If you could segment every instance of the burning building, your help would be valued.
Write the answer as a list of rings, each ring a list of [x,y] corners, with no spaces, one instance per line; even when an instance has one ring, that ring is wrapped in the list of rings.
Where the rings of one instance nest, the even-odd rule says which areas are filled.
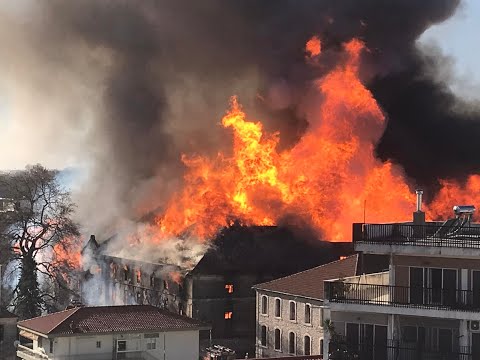
[[[148,263],[132,259],[116,257],[108,253],[108,241],[99,244],[92,236],[83,252],[91,252],[94,265],[86,272],[82,291],[85,297],[92,291],[100,303],[115,304],[151,304],[212,324],[212,330],[203,341],[204,346],[210,345],[210,335],[212,342],[234,349],[238,355],[254,354],[255,334],[255,294],[251,287],[256,284],[326,263],[352,253],[351,243],[334,243],[318,241],[307,241],[288,228],[268,226],[260,226],[250,227],[235,225],[221,231],[205,254],[189,269],[166,263]]]

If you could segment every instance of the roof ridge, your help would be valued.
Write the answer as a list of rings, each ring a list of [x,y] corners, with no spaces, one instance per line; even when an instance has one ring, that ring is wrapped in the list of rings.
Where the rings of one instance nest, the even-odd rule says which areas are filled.
[[[52,329],[48,330],[47,334],[51,333],[58,327],[62,324],[74,314],[81,309],[83,308],[81,307],[75,307],[77,308],[69,309],[70,310],[75,310],[59,323],[56,324]]]
[[[337,260],[324,264],[308,269],[295,273],[282,277],[271,280],[267,282],[256,284],[252,288],[256,288],[261,285],[266,285],[271,283],[274,282],[288,278],[310,271],[336,263],[344,261],[352,257],[357,257],[355,267],[355,274],[357,270],[358,258],[359,253],[357,253],[346,257],[346,258]]]
[[[57,312],[44,314],[44,315],[37,316],[32,318],[26,319],[19,321],[19,323],[25,322],[28,321],[35,320],[37,319],[46,317],[54,314],[58,314],[64,312],[70,311],[71,310],[76,308],[71,308],[73,309],[67,309],[61,310]]]

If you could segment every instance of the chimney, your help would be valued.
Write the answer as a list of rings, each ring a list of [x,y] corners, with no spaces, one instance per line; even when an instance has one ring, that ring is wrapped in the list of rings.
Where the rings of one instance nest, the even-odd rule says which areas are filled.
[[[413,214],[413,221],[414,225],[425,225],[425,214],[422,210],[422,206],[423,190],[418,189],[416,192],[417,197],[416,210]]]

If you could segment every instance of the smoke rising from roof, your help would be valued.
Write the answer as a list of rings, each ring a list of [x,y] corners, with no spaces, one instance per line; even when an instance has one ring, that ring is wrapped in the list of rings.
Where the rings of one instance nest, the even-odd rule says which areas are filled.
[[[305,65],[304,44],[313,35],[318,34],[326,51],[335,57],[340,44],[354,37],[362,38],[369,50],[364,56],[363,77],[388,117],[388,126],[377,148],[378,157],[397,161],[417,184],[434,187],[438,177],[459,177],[478,168],[476,135],[480,132],[478,113],[468,106],[469,111],[456,111],[459,102],[437,75],[436,69],[444,64],[441,53],[430,57],[416,48],[416,40],[431,24],[440,22],[451,16],[459,5],[460,0],[328,1],[267,1],[253,0],[165,1],[101,0],[36,2],[23,0],[16,5],[0,5],[0,40],[9,49],[0,61],[3,71],[0,89],[5,93],[16,124],[0,141],[16,148],[18,161],[40,161],[49,166],[80,164],[87,168],[87,180],[77,195],[79,215],[87,227],[84,231],[100,234],[121,219],[137,219],[162,205],[182,180],[181,153],[212,153],[223,147],[226,141],[217,125],[232,94],[237,94],[248,112],[267,121],[267,129],[281,131],[282,146],[288,147],[300,137],[308,125],[304,117],[303,101],[309,82],[318,75]],[[19,166],[7,162],[1,166]],[[25,146],[18,147],[19,138]]]

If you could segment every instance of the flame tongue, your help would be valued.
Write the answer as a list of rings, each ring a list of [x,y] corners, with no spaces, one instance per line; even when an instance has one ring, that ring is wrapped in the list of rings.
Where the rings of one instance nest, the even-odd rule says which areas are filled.
[[[344,45],[346,60],[315,83],[316,90],[323,99],[310,114],[310,130],[292,149],[281,153],[277,151],[279,135],[265,133],[261,123],[248,120],[234,96],[231,102],[231,109],[222,120],[223,127],[232,129],[234,139],[233,154],[230,158],[221,152],[213,159],[197,156],[181,158],[187,168],[184,189],[173,198],[165,214],[157,220],[164,235],[177,235],[189,228],[199,238],[204,239],[212,236],[231,219],[238,219],[246,224],[270,225],[289,214],[295,214],[310,223],[329,240],[344,240],[349,238],[352,219],[362,219],[364,199],[376,206],[384,195],[379,193],[378,189],[387,188],[391,207],[397,212],[393,216],[407,216],[415,200],[401,177],[394,175],[392,164],[382,164],[376,161],[373,155],[372,141],[378,140],[383,130],[384,117],[371,93],[364,87],[358,78],[359,57],[364,45],[359,40],[353,40]],[[307,45],[307,51],[313,56],[320,55],[321,44],[318,38],[313,38]],[[370,214],[369,219],[378,221],[388,217],[377,211]],[[394,189],[396,194],[391,194],[390,189]]]
[[[309,130],[292,149],[278,153],[279,133],[265,133],[260,122],[248,120],[235,97],[232,98],[230,111],[222,118],[222,126],[233,131],[233,156],[227,156],[221,152],[214,158],[184,155],[182,159],[186,167],[183,189],[172,198],[166,211],[157,221],[162,237],[178,235],[188,230],[189,234],[201,239],[210,238],[233,218],[247,224],[272,225],[288,215],[294,215],[309,223],[327,240],[342,241],[350,239],[352,222],[363,220],[365,215],[369,222],[405,221],[410,218],[415,204],[415,196],[406,183],[401,170],[389,162],[381,163],[374,156],[374,143],[378,141],[384,130],[385,118],[371,92],[363,85],[358,76],[360,56],[364,46],[361,41],[354,39],[344,45],[344,58],[332,71],[313,83],[317,99],[308,114]],[[445,215],[450,204],[445,206],[450,194],[464,195],[465,191],[459,189],[458,185],[448,182],[431,206],[433,216]],[[315,36],[307,43],[306,51],[313,66],[321,55],[321,42]],[[477,188],[480,182],[473,177],[467,186]]]

